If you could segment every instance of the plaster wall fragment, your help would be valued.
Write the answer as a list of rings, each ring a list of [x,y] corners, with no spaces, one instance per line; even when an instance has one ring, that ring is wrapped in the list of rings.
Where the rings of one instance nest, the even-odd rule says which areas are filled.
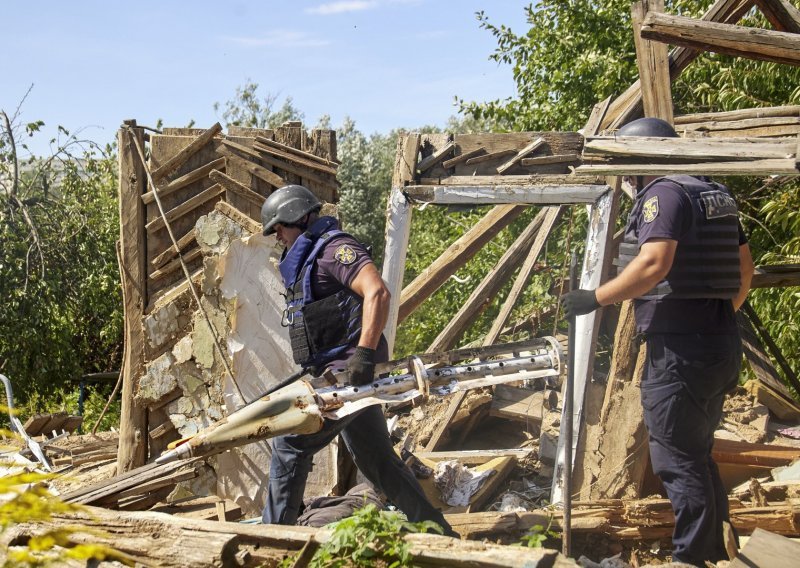
[[[135,395],[136,399],[142,403],[149,405],[158,402],[178,388],[178,381],[172,367],[175,361],[171,353],[167,352],[147,365],[145,374],[141,377],[137,383],[137,391]]]
[[[176,336],[180,329],[179,324],[179,309],[175,302],[168,303],[158,308],[145,318],[144,322],[145,332],[149,343],[152,348],[157,348],[163,345]]]

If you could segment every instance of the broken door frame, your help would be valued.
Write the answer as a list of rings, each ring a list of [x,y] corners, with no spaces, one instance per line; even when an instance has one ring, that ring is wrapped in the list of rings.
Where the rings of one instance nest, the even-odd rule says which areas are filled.
[[[419,135],[409,135],[400,141],[399,157],[392,189],[388,200],[386,242],[382,276],[391,294],[389,315],[384,332],[392,353],[394,347],[403,279],[414,203],[441,205],[564,205],[585,204],[590,208],[586,244],[580,279],[580,288],[597,288],[600,284],[613,230],[613,190],[608,184],[548,184],[508,185],[480,184],[481,176],[476,177],[476,185],[402,185],[412,181]],[[572,461],[574,465],[582,414],[585,389],[593,366],[594,349],[601,312],[596,311],[576,319],[576,345],[569,348],[575,351],[576,368],[573,412]],[[562,417],[552,489],[551,503],[562,501],[561,473],[564,466],[566,440],[564,433],[566,421],[562,406]]]

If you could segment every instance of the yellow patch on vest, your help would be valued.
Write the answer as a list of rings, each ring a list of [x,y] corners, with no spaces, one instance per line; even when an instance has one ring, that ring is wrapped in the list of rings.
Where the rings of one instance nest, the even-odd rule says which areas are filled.
[[[336,250],[334,254],[334,258],[342,264],[349,265],[356,261],[357,256],[354,250],[348,245],[340,245]]]
[[[657,217],[659,213],[659,207],[658,196],[654,196],[645,201],[642,209],[642,213],[644,222],[648,223],[653,221]]]

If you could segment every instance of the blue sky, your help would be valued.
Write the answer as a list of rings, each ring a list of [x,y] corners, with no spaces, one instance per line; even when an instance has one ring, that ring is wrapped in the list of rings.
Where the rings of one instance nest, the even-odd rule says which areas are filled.
[[[453,96],[480,101],[513,96],[514,90],[511,68],[488,60],[497,43],[490,33],[479,28],[474,12],[482,9],[495,25],[505,24],[520,34],[527,30],[523,0],[327,0],[284,2],[272,1],[142,1],[136,2],[7,0],[3,6],[3,32],[0,36],[0,108],[11,114],[32,83],[33,89],[22,106],[22,121],[44,120],[47,134],[32,142],[34,151],[44,152],[59,123],[71,130],[82,128],[84,137],[103,143],[111,141],[123,119],[132,118],[151,127],[161,118],[166,126],[185,126],[193,119],[198,127],[206,127],[221,119],[214,110],[214,103],[228,101],[248,78],[260,85],[260,94],[278,94],[280,104],[287,95],[303,113],[310,129],[324,113],[330,115],[334,128],[348,115],[365,134],[428,124],[442,125],[455,111]]]

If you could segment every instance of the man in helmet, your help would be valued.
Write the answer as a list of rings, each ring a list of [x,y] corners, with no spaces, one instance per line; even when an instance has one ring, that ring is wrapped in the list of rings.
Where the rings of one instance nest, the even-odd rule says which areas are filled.
[[[701,176],[676,175],[658,178],[647,176],[624,180],[636,188],[636,196],[620,251],[621,274],[594,290],[575,290],[561,297],[567,317],[586,314],[606,305],[633,298],[637,331],[646,337],[647,361],[641,389],[641,394],[653,468],[664,484],[675,514],[673,559],[700,566],[728,558],[723,541],[723,521],[729,521],[727,496],[711,453],[715,430],[720,420],[725,394],[737,385],[742,353],[735,313],[746,299],[754,269],[749,247],[739,222],[736,203],[726,187]],[[670,123],[654,118],[643,118],[621,127],[618,136],[677,137]]]
[[[363,245],[340,229],[335,218],[318,215],[322,203],[306,188],[299,185],[288,185],[277,190],[266,199],[261,211],[264,235],[276,234],[277,240],[286,247],[279,268],[286,290],[286,307],[281,324],[288,329],[295,362],[318,376],[328,369],[336,371],[348,370],[351,383],[357,386],[373,382],[375,363],[388,361],[388,346],[382,332],[387,320],[390,293]],[[322,430],[314,434],[281,436],[273,439],[268,498],[262,517],[264,523],[294,524],[300,512],[307,477],[315,454],[340,434],[359,469],[372,484],[402,510],[411,521],[431,520],[442,526],[446,534],[455,535],[441,513],[430,504],[411,470],[394,452],[380,405],[370,407],[339,420],[326,419]]]

